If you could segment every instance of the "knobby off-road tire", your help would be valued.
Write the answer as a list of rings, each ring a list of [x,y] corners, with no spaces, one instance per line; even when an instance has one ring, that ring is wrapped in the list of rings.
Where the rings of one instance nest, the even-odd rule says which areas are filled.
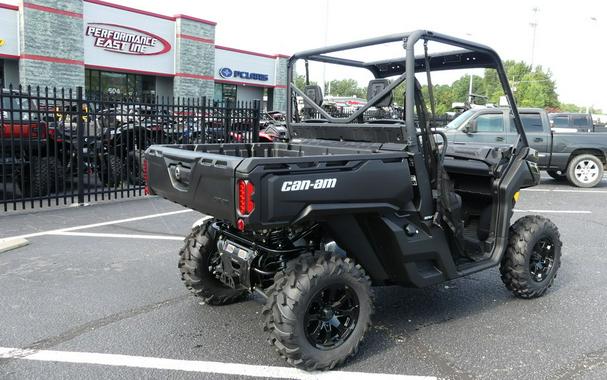
[[[540,297],[551,287],[561,263],[561,249],[562,245],[557,227],[549,220],[540,216],[525,216],[514,223],[510,230],[508,247],[500,266],[501,278],[507,288],[513,292],[515,296],[526,299]]]
[[[548,170],[547,173],[549,176],[556,180],[561,181],[566,180],[567,178],[567,176],[565,172],[556,170]]]
[[[60,162],[53,157],[40,157],[32,156],[30,159],[30,171],[25,173],[24,182],[24,193],[28,196],[34,197],[45,196],[56,191],[60,191],[62,189],[65,180],[63,171]],[[21,179],[19,179],[20,184]]]
[[[568,165],[566,174],[569,182],[576,187],[586,188],[590,188],[595,186],[602,181],[604,172],[603,164],[600,158],[591,154],[582,154],[572,158]]]
[[[263,309],[264,329],[268,334],[268,341],[289,364],[307,370],[325,370],[334,368],[356,353],[359,345],[371,324],[371,316],[373,312],[373,297],[370,280],[360,265],[356,265],[351,259],[324,253],[314,255],[306,254],[290,261],[286,270],[279,272],[275,277],[275,282],[268,290],[268,298]],[[318,348],[317,344],[331,334],[340,334],[340,331],[347,331],[335,346]],[[331,304],[331,294],[337,295],[338,301],[332,303],[332,311],[318,311],[320,305],[317,301],[325,299]],[[313,319],[321,315],[326,319],[332,316],[339,319],[325,322]],[[312,342],[314,334],[323,326],[325,330],[321,330],[323,335],[319,335],[316,344]],[[352,317],[348,322],[346,315],[355,315],[356,320]],[[352,308],[354,297],[358,305]],[[338,292],[343,288],[343,296]],[[330,326],[328,332],[326,322]]]
[[[126,180],[126,155],[123,160],[119,155],[114,155],[110,154],[105,158],[102,159],[102,163],[100,166],[99,175],[104,185],[110,187],[116,187]]]
[[[233,289],[222,283],[216,278],[210,270],[212,260],[218,258],[216,242],[214,234],[210,225],[215,221],[211,219],[199,226],[194,227],[191,233],[186,237],[184,246],[179,253],[180,257],[178,267],[181,273],[181,277],[188,289],[195,295],[203,299],[206,304],[213,305],[224,305],[236,302],[245,298],[249,293],[243,289]]]

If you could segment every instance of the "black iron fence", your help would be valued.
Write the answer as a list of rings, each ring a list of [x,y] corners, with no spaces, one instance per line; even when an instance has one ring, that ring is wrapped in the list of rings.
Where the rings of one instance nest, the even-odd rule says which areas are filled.
[[[38,207],[71,204],[144,195],[143,166],[143,155],[146,148],[153,144],[174,144],[252,142],[259,141],[261,110],[259,101],[218,103],[206,98],[173,98],[157,97],[143,101],[108,95],[96,96],[94,100],[86,100],[81,87],[76,90],[28,88],[14,88],[0,91],[0,123],[2,130],[0,137],[0,203],[5,211]]]

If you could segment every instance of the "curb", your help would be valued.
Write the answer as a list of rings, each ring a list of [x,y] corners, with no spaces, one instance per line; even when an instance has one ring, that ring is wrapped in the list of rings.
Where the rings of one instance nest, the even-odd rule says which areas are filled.
[[[25,246],[29,244],[29,241],[25,239],[21,238],[16,238],[18,239],[14,239],[4,240],[0,239],[0,253],[6,252],[15,249]]]

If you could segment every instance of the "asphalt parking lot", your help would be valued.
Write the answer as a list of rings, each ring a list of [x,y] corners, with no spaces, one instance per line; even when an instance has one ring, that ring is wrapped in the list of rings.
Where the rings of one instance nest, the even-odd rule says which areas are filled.
[[[156,197],[73,208],[46,210],[0,216],[0,238],[24,236],[30,245],[0,254],[0,378],[16,379],[221,378],[271,377],[276,378],[389,378],[393,375],[433,377],[455,379],[481,378],[554,379],[607,379],[607,180],[594,189],[579,189],[545,178],[539,187],[523,191],[515,218],[529,212],[544,214],[558,224],[564,245],[561,269],[552,289],[542,299],[518,300],[502,284],[496,269],[427,289],[377,288],[374,325],[357,356],[336,372],[311,375],[288,367],[265,341],[262,328],[260,300],[253,298],[240,304],[211,308],[189,294],[178,277],[177,253],[193,222],[202,216]]]

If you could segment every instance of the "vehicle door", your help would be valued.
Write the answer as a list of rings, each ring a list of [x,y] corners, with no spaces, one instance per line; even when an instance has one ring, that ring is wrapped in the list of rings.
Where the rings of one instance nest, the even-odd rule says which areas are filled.
[[[573,128],[577,129],[580,132],[591,132],[592,130],[592,122],[589,116],[587,115],[581,114],[583,115],[572,115],[572,122]]]
[[[506,145],[508,133],[504,124],[504,112],[498,109],[482,111],[474,116],[461,127],[456,138],[456,143],[478,143],[492,145]]]
[[[541,167],[545,167],[548,165],[550,156],[550,134],[549,121],[547,117],[538,112],[523,112],[519,113],[528,142],[530,147],[534,149],[538,152],[538,165]],[[512,116],[510,119],[510,129],[511,133],[509,139],[509,143],[512,144],[516,143],[517,133]]]
[[[553,117],[552,122],[552,128],[570,128],[569,117],[566,115],[557,115]]]

